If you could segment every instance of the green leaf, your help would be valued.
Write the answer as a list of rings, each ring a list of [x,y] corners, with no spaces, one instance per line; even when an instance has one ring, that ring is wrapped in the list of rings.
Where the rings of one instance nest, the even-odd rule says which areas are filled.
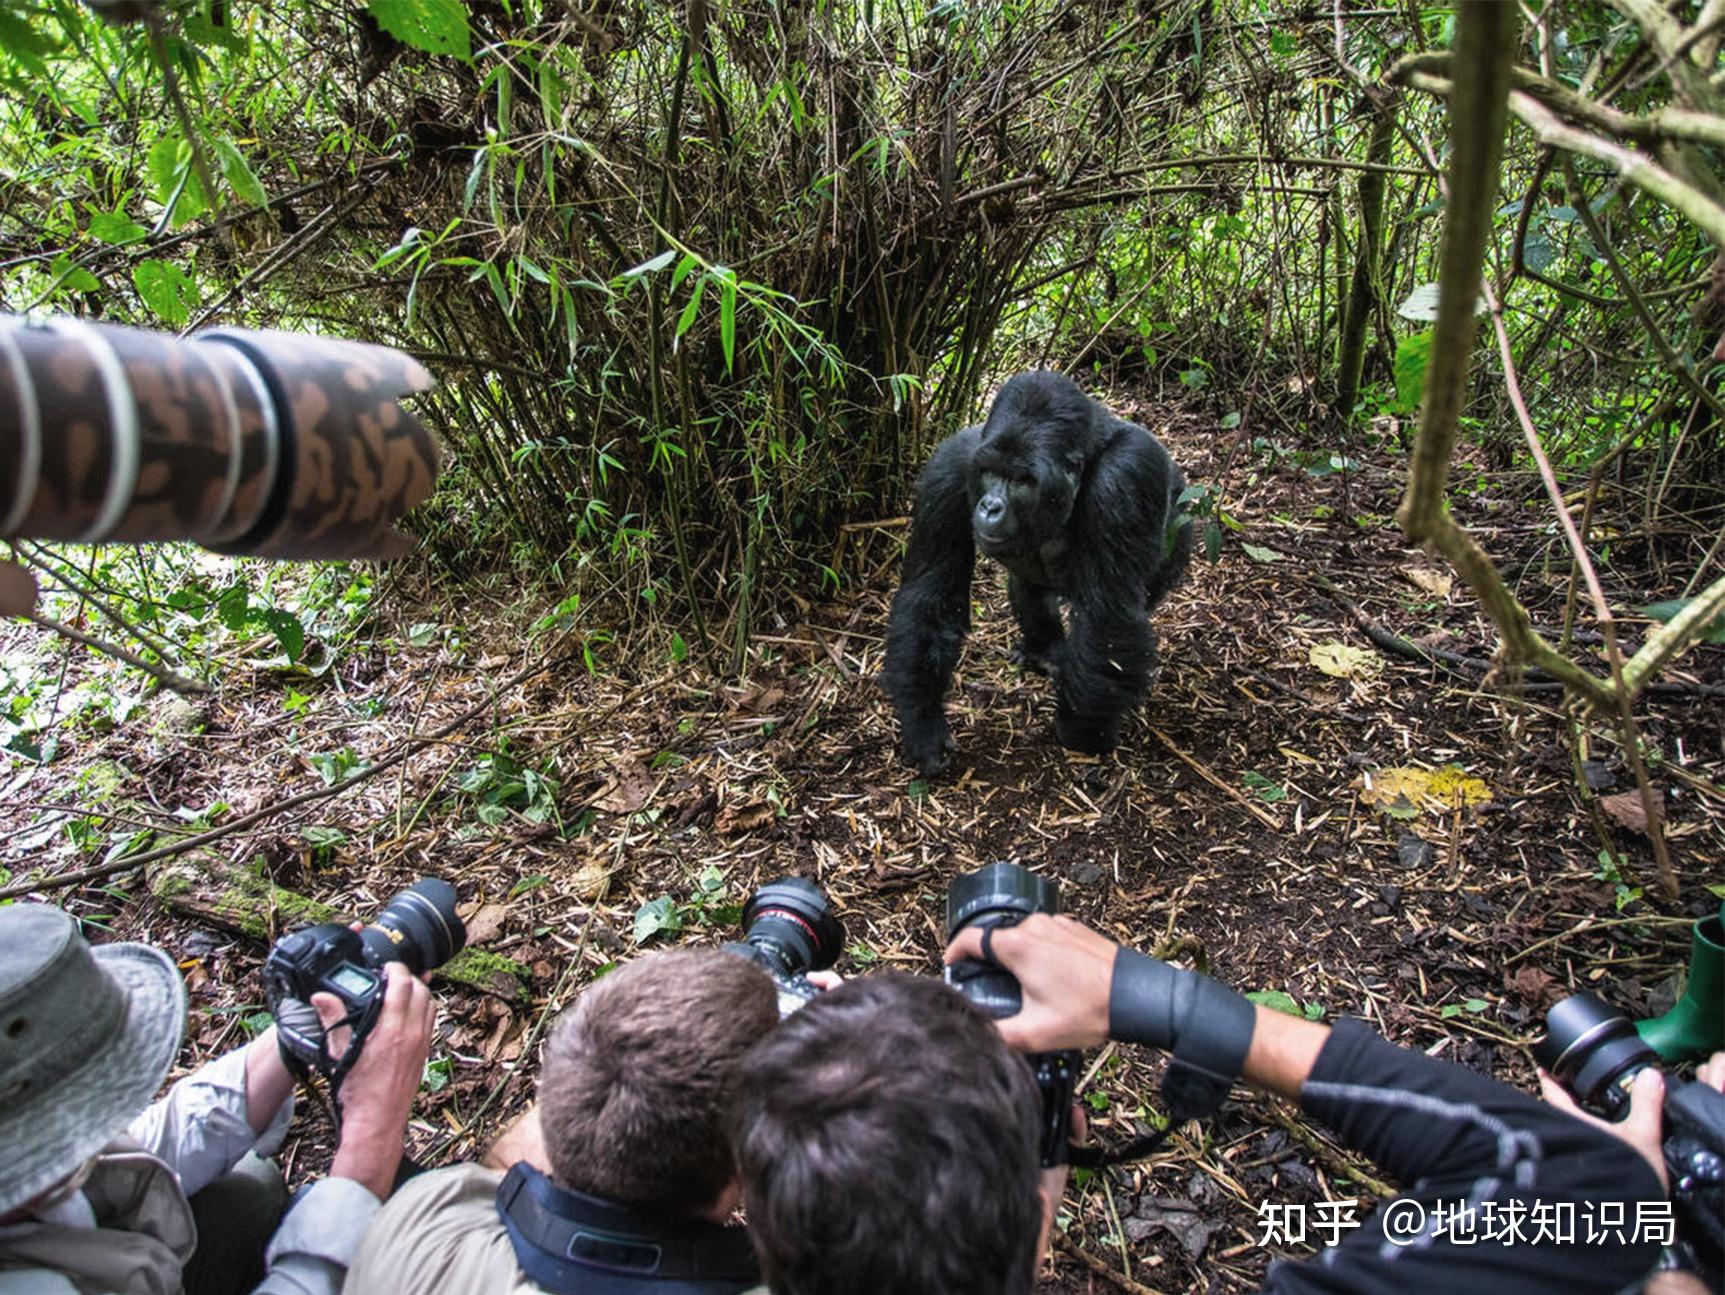
[[[1288,792],[1283,786],[1256,770],[1248,770],[1242,776],[1242,781],[1246,787],[1253,791],[1264,801],[1274,803],[1288,799]]]
[[[1299,1006],[1291,996],[1281,990],[1250,991],[1244,995],[1251,1002],[1269,1007],[1274,1010],[1295,1016],[1302,1016]]]
[[[1526,266],[1535,272],[1545,274],[1555,262],[1557,258],[1555,249],[1550,241],[1542,235],[1536,233],[1528,235],[1523,244],[1523,259]]]
[[[633,933],[634,942],[639,945],[659,933],[674,934],[681,930],[683,922],[682,915],[669,895],[665,895],[642,904],[637,910],[634,918]]]
[[[41,56],[53,52],[57,47],[27,21],[9,8],[0,8],[0,48],[22,67],[36,77],[49,77],[48,69]]]
[[[231,141],[219,138],[214,145],[224,178],[234,194],[247,204],[257,207],[263,207],[269,205],[266,192],[245,158]]]
[[[299,619],[289,613],[274,608],[259,612],[259,619],[275,636],[282,650],[290,662],[297,661],[303,650],[305,638],[305,630]]]
[[[1434,338],[1432,329],[1402,339],[1398,342],[1394,364],[1394,376],[1397,395],[1397,410],[1402,413],[1416,413],[1420,407]]]
[[[144,304],[168,326],[178,328],[185,324],[199,299],[195,284],[174,264],[156,260],[145,260],[133,269],[133,281]]]
[[[688,653],[687,644],[679,633],[673,632],[670,648],[670,654],[673,662],[681,664],[686,658]]]
[[[547,874],[534,874],[516,881],[508,893],[507,899],[513,900],[524,894],[528,893],[549,883],[550,879]]]
[[[929,791],[929,783],[923,779],[916,779],[911,781],[907,788],[907,795],[911,801],[919,803],[927,799]]]
[[[467,7],[459,0],[368,0],[367,11],[383,30],[408,45],[429,53],[454,57],[465,62],[472,62],[472,56]]]
[[[1725,900],[1725,883],[1714,883],[1707,884],[1704,888],[1716,898]]]
[[[249,590],[245,584],[236,584],[218,594],[215,605],[219,619],[231,631],[238,632],[244,629],[249,620]]]
[[[1203,538],[1206,556],[1210,562],[1215,563],[1218,559],[1221,547],[1223,535],[1221,526],[1217,520],[1212,518],[1206,523],[1203,534]]]
[[[721,301],[721,317],[720,321],[721,343],[728,374],[733,369],[736,325],[735,313],[736,309],[737,287],[734,277],[724,279]]]
[[[633,279],[656,272],[668,265],[677,257],[674,249],[668,249],[622,272],[619,277],[623,279]]]
[[[682,337],[692,326],[696,318],[708,279],[704,277],[697,281],[688,301],[680,314],[674,330],[673,351]]]
[[[50,274],[62,290],[85,292],[94,292],[99,290],[101,286],[100,281],[88,270],[73,263],[69,254],[63,252],[56,256],[50,267]]]
[[[1487,1001],[1476,998],[1471,998],[1464,1001],[1463,1006],[1467,1011],[1477,1014],[1482,1013],[1488,1010],[1490,1005]]]
[[[133,221],[121,211],[95,213],[91,217],[86,231],[90,237],[98,241],[114,245],[126,245],[144,240],[149,237],[149,229]]]
[[[694,269],[700,264],[699,259],[691,253],[685,253],[679,261],[673,273],[670,284],[670,291],[674,293],[688,275]]]
[[[429,646],[436,641],[439,625],[434,622],[420,622],[410,626],[407,639],[409,647],[422,648]]]
[[[1649,605],[1642,608],[1642,613],[1662,623],[1668,623],[1687,608],[1693,602],[1693,598],[1678,598]],[[1699,630],[1699,641],[1717,645],[1725,645],[1725,614]]]
[[[1242,548],[1248,556],[1258,563],[1269,563],[1281,560],[1282,555],[1270,549],[1249,543],[1242,543]]]
[[[209,200],[192,166],[192,152],[189,144],[176,133],[165,133],[157,138],[146,157],[146,167],[155,185],[157,199],[165,205],[178,196],[173,209],[171,226],[178,228],[195,219],[209,208]]]

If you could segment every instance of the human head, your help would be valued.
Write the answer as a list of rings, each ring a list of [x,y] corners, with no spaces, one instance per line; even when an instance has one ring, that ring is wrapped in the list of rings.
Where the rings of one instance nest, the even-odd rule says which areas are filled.
[[[797,1011],[753,1050],[745,1062],[748,1079],[737,1107],[736,1148],[749,1221],[768,1286],[779,1295],[1023,1295],[1033,1288],[1042,1211],[1036,1129],[1041,1100],[1027,1063],[1007,1048],[990,1020],[952,989],[932,979],[883,972],[848,982]]]
[[[699,1215],[720,1202],[736,1176],[726,1131],[744,1053],[778,1023],[776,995],[770,978],[747,961],[713,950],[679,950],[650,954],[607,973],[561,1018],[547,1045],[539,1086],[541,1130],[553,1175],[562,1186],[640,1208]]]
[[[54,906],[28,903],[0,907],[0,1142],[7,1150],[0,1162],[0,1216],[35,1201],[118,1135],[148,1104],[168,1072],[179,1047],[185,1020],[185,992],[175,964],[163,952],[141,944],[114,943],[91,949],[72,918]]]

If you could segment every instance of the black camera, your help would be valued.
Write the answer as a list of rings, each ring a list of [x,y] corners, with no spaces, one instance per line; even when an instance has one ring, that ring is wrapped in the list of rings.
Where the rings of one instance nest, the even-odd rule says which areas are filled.
[[[832,913],[826,896],[812,881],[795,876],[778,879],[759,888],[749,899],[743,911],[744,939],[723,945],[724,951],[751,961],[767,972],[777,987],[781,1020],[804,1005],[820,991],[807,980],[807,973],[832,967],[843,948],[843,923]]]
[[[981,929],[1015,925],[1033,913],[1055,914],[1059,912],[1057,885],[1014,863],[1000,862],[956,878],[948,890],[946,928],[948,942],[968,926]],[[1075,1049],[1029,1055],[1028,1059],[1044,1101],[1040,1138],[1042,1164],[1049,1167],[1067,1163],[1070,1153],[1071,1108],[1078,1076],[1079,1054]],[[1022,1007],[1022,990],[1012,973],[995,964],[967,959],[946,967],[946,981],[987,1014],[999,1020],[1016,1014]]]
[[[262,969],[266,1000],[277,1025],[280,1050],[289,1069],[300,1078],[313,1071],[323,1075],[334,1093],[358,1057],[362,1043],[376,1023],[383,1000],[384,982],[381,968],[390,961],[401,961],[417,976],[443,965],[466,945],[466,930],[456,911],[458,897],[453,885],[428,877],[401,891],[384,906],[373,923],[357,932],[336,922],[314,925],[284,936],[271,950]],[[325,1028],[310,1001],[314,993],[334,994],[346,1009],[340,1023],[352,1031],[345,1052],[338,1060],[327,1053]]]
[[[1716,1277],[1725,1265],[1725,1094],[1697,1081],[1668,1083],[1663,1104],[1664,1134],[1662,1152],[1668,1170],[1680,1241],[1690,1246],[1701,1269]],[[1621,1120],[1629,1111],[1632,1080],[1643,1069],[1661,1064],[1658,1055],[1642,1040],[1632,1023],[1593,994],[1581,993],[1557,1003],[1547,1015],[1547,1037],[1533,1049],[1536,1059],[1580,1104],[1611,1120]]]

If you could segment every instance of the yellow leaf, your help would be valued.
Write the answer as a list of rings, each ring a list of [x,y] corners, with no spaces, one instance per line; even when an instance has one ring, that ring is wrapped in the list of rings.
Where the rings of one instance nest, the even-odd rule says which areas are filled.
[[[1453,576],[1449,573],[1426,567],[1407,566],[1402,569],[1402,574],[1415,586],[1438,598],[1447,598],[1453,586]]]
[[[1308,656],[1309,663],[1328,676],[1345,678],[1370,673],[1375,667],[1376,661],[1370,652],[1339,641],[1332,641],[1315,645],[1309,649]]]
[[[1387,768],[1364,774],[1355,783],[1364,802],[1378,811],[1402,819],[1414,818],[1421,813],[1444,816],[1462,808],[1470,808],[1492,799],[1492,793],[1483,781],[1467,774],[1460,765],[1450,764],[1433,771],[1412,767]]]

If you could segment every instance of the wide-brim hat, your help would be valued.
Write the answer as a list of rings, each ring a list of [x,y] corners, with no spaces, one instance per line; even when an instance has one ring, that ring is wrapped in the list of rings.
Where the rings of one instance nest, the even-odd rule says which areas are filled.
[[[117,943],[91,948],[70,916],[50,905],[20,904],[0,909],[0,1149],[0,1215],[25,1203],[65,1178],[118,1135],[148,1106],[174,1062],[186,1020],[186,994],[178,970],[167,954],[144,944]]]

